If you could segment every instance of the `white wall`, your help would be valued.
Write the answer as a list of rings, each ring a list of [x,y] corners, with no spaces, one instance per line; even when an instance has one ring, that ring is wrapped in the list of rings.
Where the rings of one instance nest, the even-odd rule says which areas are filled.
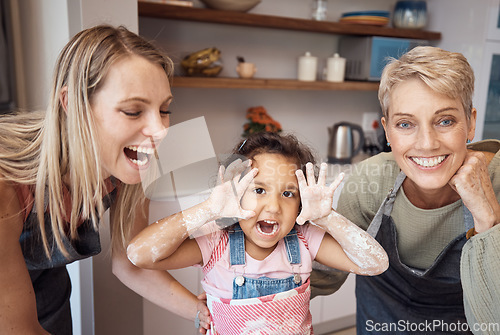
[[[17,90],[19,97],[18,104],[20,108],[41,110],[46,108],[50,92],[49,85],[54,65],[59,51],[69,39],[67,8],[67,0],[52,0],[45,2],[33,0],[11,0],[12,16],[16,39],[15,44],[16,77],[18,86]]]
[[[498,9],[493,7],[494,1],[488,0],[480,0],[472,1],[441,0],[437,1],[428,1],[428,9],[431,14],[429,25],[430,29],[442,32],[443,39],[435,45],[447,50],[463,53],[473,68],[476,77],[475,90],[473,101],[474,106],[478,109],[478,116],[475,140],[482,140],[482,135],[484,123],[486,90],[488,89],[481,84],[489,79],[484,77],[489,75],[489,70],[485,72],[483,68],[487,26],[490,12],[498,13]]]

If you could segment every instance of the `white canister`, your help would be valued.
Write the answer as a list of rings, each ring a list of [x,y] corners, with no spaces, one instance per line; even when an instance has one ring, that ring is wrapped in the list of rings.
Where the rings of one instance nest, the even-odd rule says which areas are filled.
[[[310,52],[306,52],[304,56],[299,57],[298,68],[298,80],[305,81],[315,81],[317,74],[317,57],[311,56]]]
[[[326,80],[330,82],[343,82],[344,80],[345,74],[346,58],[340,57],[338,53],[335,53],[334,56],[327,59],[326,76]]]

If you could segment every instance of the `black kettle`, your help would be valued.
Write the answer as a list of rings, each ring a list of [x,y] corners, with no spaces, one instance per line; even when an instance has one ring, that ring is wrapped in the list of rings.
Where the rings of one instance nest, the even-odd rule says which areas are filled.
[[[339,164],[350,164],[354,156],[358,154],[363,147],[365,141],[363,129],[358,125],[346,122],[340,122],[328,128],[329,135],[328,156],[328,163]],[[354,146],[354,139],[353,132],[359,132],[357,147]]]

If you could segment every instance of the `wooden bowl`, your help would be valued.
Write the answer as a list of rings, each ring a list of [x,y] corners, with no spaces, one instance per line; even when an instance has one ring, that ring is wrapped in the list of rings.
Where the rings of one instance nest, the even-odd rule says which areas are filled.
[[[246,12],[253,8],[262,1],[260,0],[199,0],[203,3],[208,7],[213,9],[233,11]]]

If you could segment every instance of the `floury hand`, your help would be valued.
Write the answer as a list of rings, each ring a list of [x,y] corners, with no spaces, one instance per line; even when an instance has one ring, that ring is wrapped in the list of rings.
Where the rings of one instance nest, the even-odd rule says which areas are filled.
[[[218,184],[214,189],[208,200],[209,206],[212,213],[218,220],[219,223],[222,218],[232,218],[249,219],[256,214],[252,211],[242,209],[240,203],[241,198],[251,182],[258,173],[258,169],[255,168],[250,170],[247,174],[240,179],[241,173],[245,170],[250,167],[251,162],[250,160],[243,162],[241,160],[237,160],[230,164],[226,170],[223,165],[220,167],[219,172]]]
[[[332,212],[333,194],[343,179],[344,175],[342,172],[330,186],[326,186],[326,178],[327,164],[322,162],[317,182],[314,175],[314,168],[312,163],[307,163],[306,168],[307,182],[302,170],[297,170],[296,174],[298,181],[301,199],[302,209],[296,221],[298,225],[303,225],[306,221],[318,219],[328,215]]]

